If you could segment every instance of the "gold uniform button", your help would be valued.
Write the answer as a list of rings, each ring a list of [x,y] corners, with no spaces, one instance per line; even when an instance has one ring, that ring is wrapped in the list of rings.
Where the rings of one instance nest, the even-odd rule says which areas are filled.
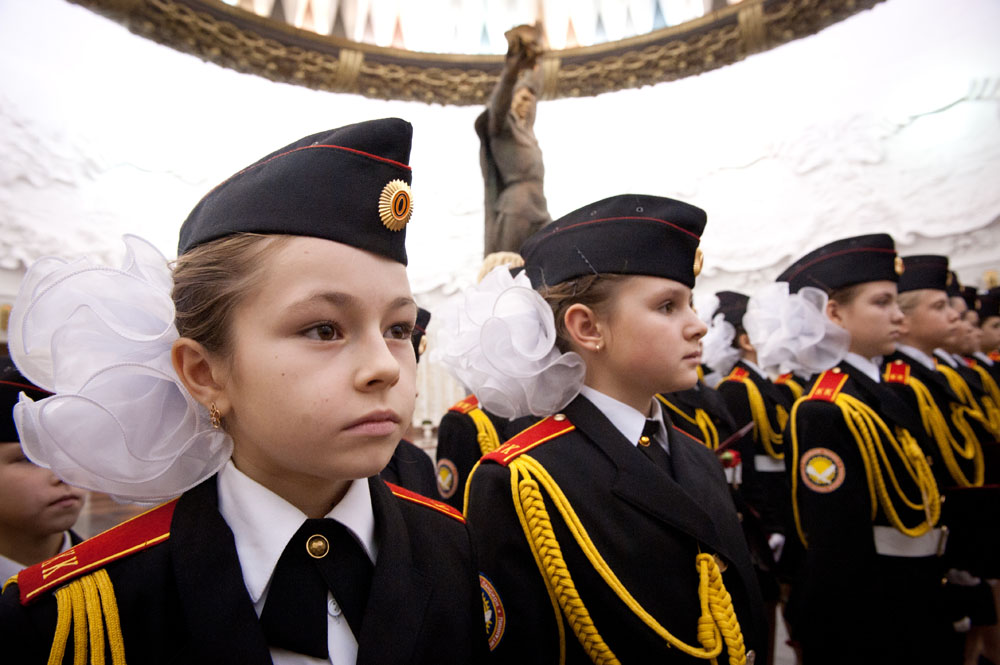
[[[835,367],[831,369],[832,374],[833,373],[841,373],[842,370],[838,367]]]
[[[307,540],[306,547],[308,554],[313,558],[320,559],[326,556],[330,548],[327,538],[322,535],[317,534],[312,536]]]
[[[553,420],[559,422],[564,421],[566,420],[566,416],[562,413],[558,413],[553,416]]]

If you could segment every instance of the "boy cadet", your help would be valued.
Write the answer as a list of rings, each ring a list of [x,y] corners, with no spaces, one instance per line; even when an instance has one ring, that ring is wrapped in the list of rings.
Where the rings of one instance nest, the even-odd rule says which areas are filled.
[[[12,410],[22,392],[34,399],[42,399],[50,394],[30,382],[18,372],[9,359],[4,358],[0,367],[0,585],[24,568],[53,557],[81,541],[80,537],[71,530],[83,507],[85,495],[84,491],[64,483],[49,470],[35,465],[24,456],[12,415]]]

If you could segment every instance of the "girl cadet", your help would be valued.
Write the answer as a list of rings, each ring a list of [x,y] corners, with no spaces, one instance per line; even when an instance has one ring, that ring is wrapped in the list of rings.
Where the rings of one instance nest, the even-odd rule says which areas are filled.
[[[303,138],[238,172],[204,197],[181,227],[178,260],[171,276],[163,257],[138,238],[126,238],[129,252],[122,270],[46,258],[29,271],[13,311],[11,341],[15,360],[27,376],[58,394],[37,403],[23,398],[15,413],[26,454],[69,482],[139,501],[181,496],[23,573],[7,587],[0,605],[0,637],[6,663],[469,663],[486,653],[476,569],[461,516],[440,504],[384,484],[377,476],[398,443],[415,404],[415,359],[409,336],[417,313],[405,272],[404,229],[410,215],[410,124],[389,119],[356,124]]]
[[[522,248],[527,275],[538,296],[524,276],[509,277],[486,309],[494,313],[466,334],[482,343],[452,365],[488,408],[515,404],[517,413],[551,413],[481,460],[468,481],[466,511],[478,556],[490,645],[498,662],[543,663],[753,662],[755,651],[766,651],[760,593],[722,467],[707,446],[672,427],[654,395],[693,387],[700,361],[699,340],[706,330],[691,306],[691,289],[702,261],[698,247],[706,213],[688,204],[654,196],[620,195],[579,208],[533,235]]]
[[[943,549],[939,491],[922,449],[919,417],[880,382],[878,357],[894,352],[903,316],[896,302],[897,282],[903,266],[890,235],[876,234],[837,240],[804,256],[785,272],[791,293],[809,285],[828,292],[827,316],[851,335],[847,355],[838,365],[819,374],[808,393],[793,406],[785,439],[796,531],[806,549],[800,578],[793,587],[789,610],[803,651],[803,661],[811,665],[826,663],[948,663],[946,646],[951,628],[943,616],[938,599],[942,570],[938,556]]]

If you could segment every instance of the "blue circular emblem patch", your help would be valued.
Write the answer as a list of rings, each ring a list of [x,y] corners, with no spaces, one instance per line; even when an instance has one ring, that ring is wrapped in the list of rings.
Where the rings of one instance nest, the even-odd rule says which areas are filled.
[[[499,596],[489,579],[481,574],[479,576],[483,606],[486,631],[490,650],[494,650],[503,636],[505,628],[505,612]]]

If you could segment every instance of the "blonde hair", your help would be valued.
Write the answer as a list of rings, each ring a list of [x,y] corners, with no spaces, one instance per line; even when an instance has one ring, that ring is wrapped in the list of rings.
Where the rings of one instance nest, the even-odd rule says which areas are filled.
[[[496,267],[500,265],[505,265],[509,268],[516,268],[524,265],[524,260],[518,253],[507,251],[500,251],[489,254],[485,257],[478,274],[476,282],[481,282],[484,277]]]
[[[174,261],[172,298],[175,306],[175,322],[179,336],[192,339],[200,343],[210,352],[228,357],[232,350],[231,326],[233,313],[255,290],[266,273],[260,266],[289,241],[292,236],[242,233],[232,235],[195,247]]]
[[[899,293],[897,297],[897,304],[904,315],[907,315],[915,309],[920,303],[925,293],[929,289],[917,289]]]
[[[556,346],[563,353],[572,350],[570,346],[571,340],[565,325],[565,314],[567,309],[574,304],[585,305],[600,315],[606,314],[619,286],[630,276],[614,274],[592,274],[550,286],[542,286],[538,290],[552,310],[555,321],[557,337]]]

